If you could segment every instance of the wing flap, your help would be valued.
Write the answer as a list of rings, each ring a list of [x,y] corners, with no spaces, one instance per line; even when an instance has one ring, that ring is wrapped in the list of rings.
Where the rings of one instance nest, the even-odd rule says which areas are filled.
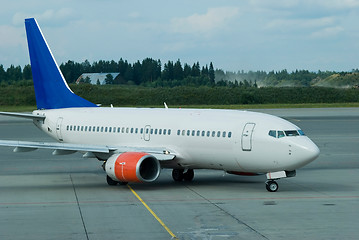
[[[117,149],[115,148],[114,148],[106,146],[88,145],[78,144],[64,143],[50,142],[38,142],[22,141],[0,140],[0,146],[2,146],[15,147],[14,151],[17,152],[24,152],[39,149],[46,149],[59,150],[58,152],[59,154],[61,150],[66,151],[81,151],[85,152],[106,153],[110,153],[110,151],[113,151]]]

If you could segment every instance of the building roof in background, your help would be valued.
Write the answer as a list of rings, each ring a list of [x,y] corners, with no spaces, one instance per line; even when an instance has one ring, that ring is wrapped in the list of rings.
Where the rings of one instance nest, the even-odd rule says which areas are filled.
[[[103,85],[106,84],[105,80],[107,75],[109,74],[113,75],[112,76],[114,80],[120,73],[84,73],[76,80],[76,84],[78,84],[82,81],[80,80],[84,80],[88,77],[90,81],[90,83],[96,85],[97,83],[98,80],[102,86]]]

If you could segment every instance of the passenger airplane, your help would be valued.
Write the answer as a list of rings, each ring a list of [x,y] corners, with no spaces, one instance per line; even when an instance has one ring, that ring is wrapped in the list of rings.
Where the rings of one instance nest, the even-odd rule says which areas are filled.
[[[15,147],[14,152],[26,152],[38,149],[54,149],[53,155],[70,154],[76,152],[82,152],[86,158],[94,157],[103,162],[103,167],[106,172],[108,185],[124,184],[131,182],[153,182],[158,178],[162,168],[171,168],[174,181],[191,181],[194,177],[194,169],[218,169],[232,174],[247,175],[267,174],[266,189],[271,192],[277,191],[278,185],[275,180],[296,175],[296,170],[317,158],[320,152],[318,148],[297,126],[283,119],[267,114],[234,110],[171,109],[121,108],[110,108],[100,107],[74,94],[67,84],[35,19],[31,18],[25,20],[26,29],[37,107],[31,114],[0,112],[5,115],[32,119],[35,125],[59,142],[34,142],[1,140],[0,145]]]

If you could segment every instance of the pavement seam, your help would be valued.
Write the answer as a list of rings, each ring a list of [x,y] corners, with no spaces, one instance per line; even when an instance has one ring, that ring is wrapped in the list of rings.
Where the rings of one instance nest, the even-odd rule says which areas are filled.
[[[215,203],[205,197],[191,188],[187,185],[185,185],[185,187],[203,199],[220,210],[221,211],[228,215],[234,219],[239,223],[245,226],[251,230],[265,239],[269,240],[269,238],[268,238],[264,235],[243,221],[236,217],[232,214],[225,210]]]
[[[70,176],[70,177],[76,200],[79,211],[79,212],[81,219],[84,230],[86,235],[86,239],[89,240],[89,238],[86,226],[84,222],[84,220],[82,212],[78,198],[76,190],[72,177],[71,173]]]

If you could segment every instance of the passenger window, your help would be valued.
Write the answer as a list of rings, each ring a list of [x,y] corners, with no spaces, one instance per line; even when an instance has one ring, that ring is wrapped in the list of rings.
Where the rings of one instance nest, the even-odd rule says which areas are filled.
[[[171,135],[171,129],[168,129],[168,135]]]
[[[87,130],[87,126],[85,126],[85,133]]]
[[[221,136],[221,132],[219,130],[217,133],[217,137],[220,137]]]
[[[202,131],[201,136],[204,137],[205,135],[205,131]]]
[[[149,129],[147,127],[146,129],[146,134],[150,133],[149,132]]]
[[[105,127],[105,132],[107,132],[108,128],[109,127]]]
[[[130,133],[133,133],[134,129],[135,128],[131,128]]]
[[[215,137],[215,131],[212,131],[212,137]]]
[[[186,135],[185,134],[185,130],[182,130],[182,136]]]
[[[67,124],[66,130],[68,131],[69,130],[69,126]]]
[[[118,134],[119,132],[120,134],[121,129],[119,126],[117,129]]]
[[[270,136],[276,138],[276,131],[274,130],[270,130],[268,134]]]
[[[103,132],[104,127],[101,127],[101,132]]]
[[[129,128],[127,126],[126,131],[126,133],[129,133]]]
[[[178,128],[177,133],[177,135],[180,135],[180,131],[181,132]]]
[[[140,134],[143,134],[143,128],[140,129]]]
[[[150,132],[150,134],[153,134],[153,129],[151,129]]]
[[[166,135],[167,134],[167,130],[165,128],[163,131],[163,135]]]
[[[96,127],[94,125],[92,128],[93,133],[94,132],[95,132]]]
[[[278,131],[278,138],[281,138],[285,136],[283,131]]]
[[[228,138],[231,138],[232,134],[232,132],[228,132]]]
[[[97,128],[97,132],[99,132],[100,127],[98,125]]]
[[[190,130],[187,130],[187,136],[190,136]]]
[[[192,136],[195,136],[195,130],[192,130]]]
[[[226,131],[223,131],[222,136],[224,139],[226,136]]]
[[[135,134],[139,133],[138,132],[138,128],[135,129]]]
[[[159,135],[162,135],[162,129],[159,129]]]
[[[156,136],[158,132],[158,129],[155,129],[154,133],[155,133]]]
[[[126,132],[125,131],[125,127],[122,127],[122,133]]]
[[[72,131],[72,124],[70,127],[70,131]]]
[[[80,126],[77,126],[77,131],[80,131]]]
[[[198,129],[197,132],[196,136],[200,136],[200,131]]]
[[[207,131],[207,137],[210,137],[210,131]]]

